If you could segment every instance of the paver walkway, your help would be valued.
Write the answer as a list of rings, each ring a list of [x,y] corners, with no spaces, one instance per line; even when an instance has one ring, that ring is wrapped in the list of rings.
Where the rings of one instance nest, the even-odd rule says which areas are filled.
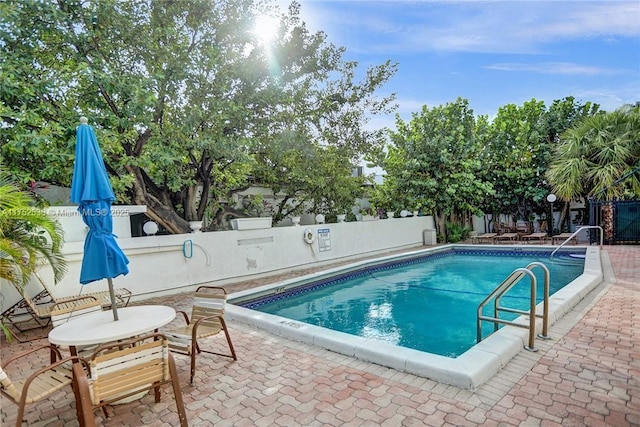
[[[188,386],[189,369],[187,357],[176,355],[187,411],[191,426],[560,426],[640,426],[640,246],[607,246],[603,252],[604,281],[570,312],[550,328],[551,341],[537,341],[538,353],[522,352],[492,379],[473,392],[393,370],[278,337],[242,324],[232,323],[230,329],[239,360],[235,362],[209,355],[200,356],[194,386]],[[151,394],[133,403],[113,407],[114,415],[105,421],[96,411],[96,424],[107,426],[167,426],[178,425],[172,393],[167,389],[161,404],[155,404]],[[28,425],[77,426],[73,393],[61,392],[52,399],[28,407],[26,418]],[[189,307],[190,293],[144,302],[168,304],[178,309]],[[23,344],[2,342],[2,358],[47,341],[41,339]],[[2,400],[2,426],[15,423],[15,404]],[[46,361],[33,359],[21,361],[18,373]],[[228,286],[231,291],[256,285],[256,281]]]

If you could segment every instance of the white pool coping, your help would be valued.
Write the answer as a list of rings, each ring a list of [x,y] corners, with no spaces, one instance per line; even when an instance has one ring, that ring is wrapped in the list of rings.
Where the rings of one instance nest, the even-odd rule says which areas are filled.
[[[475,390],[503,367],[528,344],[528,329],[511,326],[504,326],[458,357],[451,358],[352,335],[234,305],[233,301],[240,301],[282,292],[291,287],[310,282],[341,272],[346,272],[382,262],[414,257],[432,252],[446,251],[453,248],[475,250],[480,249],[530,251],[548,250],[554,246],[520,245],[481,246],[477,245],[448,245],[439,247],[363,261],[285,281],[231,294],[226,310],[225,318],[248,324],[277,335],[297,341],[315,345],[338,353],[466,389]],[[584,273],[549,298],[549,330],[556,321],[561,318],[603,280],[600,247],[586,246]],[[542,319],[536,319],[536,330],[541,333]],[[542,313],[543,307],[542,302],[536,306],[536,313]],[[521,316],[518,320],[528,324],[528,318]],[[585,247],[575,246],[566,250]]]

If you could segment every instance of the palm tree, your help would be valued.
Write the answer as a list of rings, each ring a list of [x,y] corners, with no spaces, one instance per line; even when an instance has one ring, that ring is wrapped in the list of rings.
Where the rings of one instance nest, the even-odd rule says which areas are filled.
[[[20,289],[28,282],[33,272],[42,264],[48,264],[52,268],[55,282],[59,281],[66,272],[66,262],[61,251],[64,240],[63,230],[58,222],[41,209],[34,206],[34,198],[10,182],[6,175],[0,171],[0,277]],[[5,325],[0,325],[8,337],[9,335]]]
[[[556,147],[554,159],[547,170],[547,177],[556,195],[567,201],[583,196],[601,199],[640,197],[640,180],[634,172],[640,165],[640,107],[627,106],[610,113],[603,113],[587,117],[576,126],[568,130],[562,135],[560,144]],[[618,183],[619,178],[628,177],[623,181]]]

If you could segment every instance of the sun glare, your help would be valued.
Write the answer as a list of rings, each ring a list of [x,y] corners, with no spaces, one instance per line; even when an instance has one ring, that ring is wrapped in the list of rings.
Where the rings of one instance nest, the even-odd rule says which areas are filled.
[[[254,32],[263,43],[268,43],[274,39],[277,33],[279,23],[277,18],[271,16],[265,15],[261,15],[256,18],[254,26]]]

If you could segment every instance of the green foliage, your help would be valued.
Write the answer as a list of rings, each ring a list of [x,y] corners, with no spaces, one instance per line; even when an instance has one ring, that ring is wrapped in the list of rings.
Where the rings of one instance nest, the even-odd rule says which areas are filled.
[[[420,113],[414,113],[410,122],[406,123],[398,117],[396,121],[397,132],[391,132],[392,145],[382,165],[387,172],[381,195],[402,195],[400,200],[394,198],[407,208],[420,206],[424,213],[433,212],[440,223],[436,226],[443,232],[445,227],[443,222],[445,217],[468,211],[476,212],[482,200],[493,191],[491,184],[478,178],[482,167],[479,157],[481,148],[475,134],[475,118],[466,100],[459,99],[455,102],[429,109],[425,106]]]
[[[605,112],[587,117],[573,127],[564,132],[554,152],[555,156],[546,175],[553,186],[557,195],[565,200],[569,200],[584,196],[608,200],[615,198],[628,199],[640,197],[640,181],[637,169],[640,165],[640,107],[624,107],[612,112]]]
[[[35,201],[28,193],[19,189],[15,184],[10,181],[5,172],[0,171],[0,279],[8,281],[20,289],[30,280],[31,276],[40,265],[48,265],[52,268],[55,281],[60,280],[66,271],[66,262],[62,253],[63,239],[64,235],[61,227],[57,221],[49,216],[42,209],[35,207]]]
[[[277,10],[274,3],[249,0],[195,0],[174,2],[137,0],[103,0],[96,2],[0,2],[0,44],[5,51],[0,66],[0,120],[3,125],[0,150],[13,174],[24,182],[42,180],[68,186],[71,180],[75,128],[81,115],[86,115],[95,128],[119,202],[146,204],[150,216],[172,232],[187,232],[189,221],[208,217],[218,221],[234,195],[257,182],[296,200],[294,212],[310,200],[337,210],[353,195],[356,181],[347,179],[354,164],[367,153],[381,150],[385,140],[383,130],[365,130],[370,116],[391,111],[393,96],[379,98],[375,93],[395,73],[396,65],[389,62],[360,71],[356,63],[343,61],[344,49],[327,43],[325,33],[310,33],[299,17],[299,5],[293,2],[287,11]],[[252,29],[256,18],[267,13],[280,19],[277,37],[267,47]],[[286,216],[292,204],[279,205],[276,216]],[[322,180],[328,175],[346,177],[327,182]]]
[[[485,116],[474,118],[466,100],[459,99],[444,106],[429,109],[425,106],[420,113],[414,113],[409,124],[397,119],[397,132],[391,132],[392,145],[380,163],[387,172],[384,185],[376,190],[374,201],[391,206],[419,207],[423,213],[434,213],[440,234],[450,233],[444,221],[461,224],[469,222],[469,213],[511,214],[516,219],[526,219],[534,213],[542,213],[548,206],[544,198],[553,190],[545,174],[555,146],[560,140],[559,135],[569,127],[596,113],[599,107],[591,103],[579,104],[571,97],[555,101],[548,110],[543,103],[534,99],[519,106],[510,104],[500,108],[492,122]]]
[[[48,216],[45,211],[37,207],[35,199],[28,193],[20,190],[17,184],[11,181],[5,171],[0,170],[0,280],[5,280],[11,283],[19,289],[28,283],[32,275],[40,265],[48,265],[52,268],[55,281],[61,280],[66,271],[66,261],[62,253],[62,246],[64,242],[64,234],[60,225],[55,219]],[[10,339],[11,335],[5,325],[0,325],[6,336]]]
[[[543,102],[534,99],[519,106],[511,104],[500,108],[496,117],[486,128],[482,136],[483,144],[482,162],[486,165],[482,178],[493,183],[494,196],[485,200],[480,207],[484,212],[510,214],[519,219],[525,219],[533,212],[542,213],[547,206],[545,198],[552,190],[545,175],[555,145],[559,140],[559,134],[572,124],[597,111],[598,106],[590,103],[582,104],[576,103],[573,97],[568,97],[562,100],[555,100],[548,111]]]
[[[470,231],[471,233],[471,228],[467,226],[463,226],[457,223],[447,222],[446,225],[448,241],[450,243],[457,243],[461,241],[466,240],[469,236]]]

